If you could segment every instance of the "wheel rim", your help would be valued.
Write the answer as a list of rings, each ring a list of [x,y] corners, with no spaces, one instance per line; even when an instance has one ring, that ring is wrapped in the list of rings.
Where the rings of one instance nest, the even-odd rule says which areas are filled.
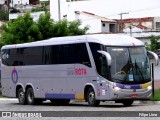
[[[28,101],[31,102],[32,102],[34,97],[33,92],[30,91],[28,94]]]
[[[89,95],[89,99],[90,103],[93,103],[95,99],[95,97],[94,92],[90,92]]]
[[[19,101],[22,102],[24,101],[25,97],[24,92],[22,90],[19,94]]]

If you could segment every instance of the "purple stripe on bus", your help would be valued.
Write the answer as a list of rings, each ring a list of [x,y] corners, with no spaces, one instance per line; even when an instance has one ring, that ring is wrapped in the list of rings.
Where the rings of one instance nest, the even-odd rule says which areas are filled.
[[[45,96],[45,98],[50,98],[63,99],[75,99],[75,94],[56,94],[46,93]]]
[[[122,84],[116,83],[116,86],[122,89],[141,89],[141,84],[131,85],[133,84]]]

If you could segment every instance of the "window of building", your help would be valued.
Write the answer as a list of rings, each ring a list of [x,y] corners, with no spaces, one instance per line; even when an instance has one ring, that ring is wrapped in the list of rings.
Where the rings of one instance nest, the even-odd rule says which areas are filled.
[[[160,30],[160,22],[156,22],[156,30]]]
[[[105,23],[102,23],[102,26],[105,27]]]

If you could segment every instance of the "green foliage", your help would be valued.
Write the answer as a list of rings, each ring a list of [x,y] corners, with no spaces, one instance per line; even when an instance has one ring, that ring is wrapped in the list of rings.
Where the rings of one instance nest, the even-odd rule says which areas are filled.
[[[145,46],[147,50],[152,51],[157,51],[155,50],[160,49],[160,43],[159,45],[158,41],[160,38],[160,36],[151,36],[150,40],[151,44],[149,44],[145,43]]]
[[[79,21],[67,22],[69,21],[64,20],[57,22],[54,21],[50,19],[50,13],[48,13],[40,15],[39,20],[35,22],[30,15],[30,13],[27,13],[23,16],[19,16],[18,19],[17,19],[13,21],[9,21],[7,24],[3,24],[2,26],[3,30],[0,42],[0,46],[8,44],[14,44],[30,42],[39,40],[43,40],[48,39],[54,37],[69,36],[78,35],[82,35],[86,33],[88,29],[88,27],[80,28],[81,22]]]
[[[150,44],[146,43],[145,44],[145,48],[149,51],[150,51]]]
[[[153,97],[149,100],[154,101],[160,101],[160,90],[155,90],[154,93],[154,97]]]
[[[36,24],[33,20],[30,15],[30,13],[26,13],[24,16],[20,16],[16,19],[18,20],[13,21],[9,21],[7,24],[3,24],[2,27],[4,31],[3,33],[2,31],[2,42],[3,40],[2,44],[13,44],[29,42],[34,41],[40,39],[42,39],[42,36]]]
[[[46,7],[39,7],[32,9],[32,12],[36,12],[43,11],[47,12],[48,11]]]
[[[158,40],[160,39],[160,36],[151,36],[150,42],[151,41],[150,49],[151,51],[155,51],[160,48],[160,44],[158,44]]]
[[[81,22],[79,21],[67,22],[69,21],[63,20],[61,21],[60,21],[54,24],[54,35],[55,37],[66,36],[82,35],[86,34],[87,30],[89,29],[88,26],[87,26],[82,29],[79,28],[81,24]]]
[[[45,13],[47,14],[41,14],[38,21],[37,20],[37,25],[39,29],[39,31],[40,31],[42,35],[42,39],[47,39],[53,37],[54,37],[53,30],[54,21],[50,19],[50,13]]]
[[[3,9],[0,9],[0,20],[9,20],[9,12]]]

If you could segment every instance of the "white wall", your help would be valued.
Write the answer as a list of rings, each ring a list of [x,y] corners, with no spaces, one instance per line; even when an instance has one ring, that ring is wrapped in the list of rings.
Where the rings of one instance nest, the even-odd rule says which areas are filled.
[[[74,11],[88,11],[85,9],[84,8],[90,8],[88,7],[90,5],[89,2],[90,1],[84,1],[70,2],[66,2],[66,0],[59,0],[60,1],[60,5],[61,19],[63,19],[63,16],[66,15],[67,15],[67,19],[70,21],[71,21],[76,18],[75,17]],[[55,20],[56,21],[58,21],[58,0],[54,0],[50,0],[50,8],[51,18]],[[86,7],[86,3],[88,6]]]
[[[156,28],[156,22],[160,22],[160,17],[154,17],[154,30],[160,30],[160,28]]]
[[[20,5],[21,3],[21,1],[22,1],[22,4],[27,4],[25,3],[29,4],[29,0],[19,0],[11,0],[10,6],[12,6],[12,1],[13,1],[13,8],[15,4],[18,4],[18,1],[19,1]]]
[[[81,14],[80,13],[79,18],[82,22],[82,26],[81,24],[82,27],[89,26],[89,30],[86,32],[90,33],[94,33],[101,32],[101,21],[99,19],[95,19],[92,17],[87,16],[83,14]]]
[[[101,25],[101,31],[104,32],[110,32],[109,23],[106,22],[102,22]],[[105,27],[102,25],[105,24]]]
[[[59,20],[58,13],[58,0],[50,0],[50,7],[51,19],[55,19],[53,20],[57,21]],[[66,15],[68,11],[68,9],[67,2],[66,2],[63,0],[59,0],[60,2],[60,9],[61,19],[63,19],[63,15]]]
[[[97,19],[93,19],[93,17],[91,18],[85,15],[80,14],[82,15],[78,16],[81,21],[82,21],[82,25],[80,27],[90,26],[89,31],[88,29],[88,33],[94,33],[101,32],[101,21]],[[78,9],[73,9],[73,7],[69,6],[73,4],[72,3],[64,2],[64,0],[60,0],[61,10],[61,19],[63,19],[63,15],[67,15],[66,19],[69,21],[72,21],[77,19],[77,15],[75,18],[75,11]],[[58,0],[51,0],[50,3],[50,8],[51,18],[55,20],[56,21],[60,20],[58,18]]]
[[[0,4],[4,4],[4,0],[0,0]]]
[[[40,15],[43,14],[45,14],[45,12],[43,11],[39,12],[33,12],[31,13],[31,17],[32,17],[34,21],[38,20]],[[26,14],[24,13],[12,13],[14,14],[9,14],[9,20],[13,20],[18,18],[18,16]]]

